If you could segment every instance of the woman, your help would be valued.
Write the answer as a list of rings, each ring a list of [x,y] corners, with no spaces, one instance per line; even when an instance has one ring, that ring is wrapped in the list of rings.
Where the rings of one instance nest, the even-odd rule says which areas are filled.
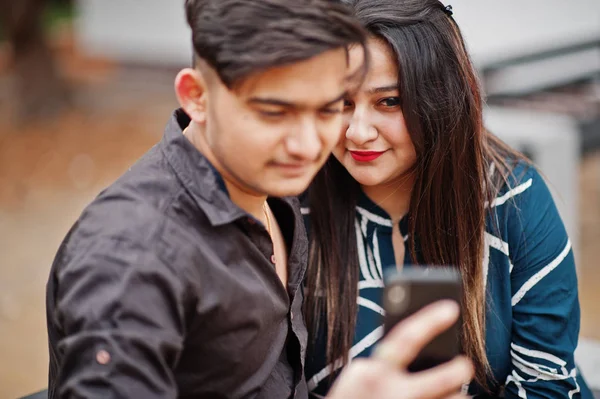
[[[382,334],[382,277],[387,267],[417,267],[421,265],[454,265],[462,272],[464,292],[462,300],[463,325],[462,346],[476,367],[475,381],[469,386],[469,393],[512,398],[592,398],[591,394],[578,372],[573,359],[579,332],[579,308],[574,260],[570,242],[549,191],[542,178],[528,161],[483,128],[481,90],[451,9],[434,0],[350,0],[350,5],[370,34],[370,72],[362,88],[345,102],[346,128],[332,156],[309,190],[307,215],[311,246],[307,282],[306,319],[313,337],[307,360],[306,377],[315,394],[326,394],[336,370],[355,356],[367,356]],[[359,49],[352,49],[351,60],[361,56]]]

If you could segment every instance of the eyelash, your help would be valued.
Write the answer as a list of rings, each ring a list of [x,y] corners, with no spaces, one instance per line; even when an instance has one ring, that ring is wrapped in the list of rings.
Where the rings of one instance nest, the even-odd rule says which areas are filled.
[[[285,113],[282,111],[259,111],[261,115],[266,116],[264,117],[274,118],[283,116]]]
[[[341,111],[340,109],[336,108],[328,108],[320,111],[320,113],[324,114],[329,115],[339,114]]]
[[[389,97],[381,100],[377,103],[387,107],[390,108],[396,107],[400,105],[400,98],[398,97]],[[387,105],[384,103],[391,100],[396,102],[396,103],[392,105]]]
[[[382,99],[377,102],[377,105],[382,105],[388,108],[392,108],[400,106],[400,98],[398,97],[388,97]],[[352,107],[354,104],[349,100],[344,100],[344,108]],[[391,105],[387,104],[387,106],[385,103],[391,100],[395,102],[396,103]]]

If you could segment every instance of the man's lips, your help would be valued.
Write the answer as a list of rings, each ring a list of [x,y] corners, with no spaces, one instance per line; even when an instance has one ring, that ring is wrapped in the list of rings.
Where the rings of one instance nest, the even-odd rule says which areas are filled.
[[[353,159],[359,162],[370,162],[376,159],[382,155],[385,151],[349,151]]]
[[[277,167],[289,169],[301,169],[306,168],[312,165],[313,164],[308,162],[304,163],[295,163],[277,162],[273,162],[272,165]]]
[[[305,174],[309,169],[312,164],[309,162],[301,163],[273,162],[272,165],[277,168],[285,174],[289,176],[299,176]]]

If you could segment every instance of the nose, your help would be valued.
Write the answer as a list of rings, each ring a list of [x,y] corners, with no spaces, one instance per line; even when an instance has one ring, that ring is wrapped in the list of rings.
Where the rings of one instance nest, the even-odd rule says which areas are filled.
[[[346,139],[351,141],[358,146],[363,145],[377,138],[378,134],[377,130],[374,125],[370,121],[367,110],[363,109],[355,108],[354,112],[349,122],[349,124],[345,134]]]
[[[310,118],[306,118],[300,122],[300,125],[294,134],[287,137],[286,144],[288,153],[295,158],[306,161],[314,161],[319,158],[323,147],[323,144],[320,138],[316,119]]]

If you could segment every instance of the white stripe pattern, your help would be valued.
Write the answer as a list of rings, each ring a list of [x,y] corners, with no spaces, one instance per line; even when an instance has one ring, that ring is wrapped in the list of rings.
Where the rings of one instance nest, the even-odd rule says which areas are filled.
[[[542,279],[547,275],[553,270],[560,265],[570,252],[571,250],[571,243],[569,239],[566,245],[562,252],[549,264],[543,268],[535,274],[528,280],[522,286],[512,298],[511,302],[513,307],[520,302],[520,301],[527,293],[532,288]]]
[[[556,364],[560,367],[564,367],[568,364],[563,360],[554,355],[541,351],[528,349],[513,343],[511,343],[511,349],[522,354],[526,356],[539,358]]]
[[[385,218],[375,214],[359,206],[355,207],[359,213],[365,218],[366,218],[372,222],[383,226],[392,227],[392,223],[390,219]]]
[[[565,370],[565,374],[554,372],[555,373],[545,370],[541,369],[542,365],[538,365],[524,360],[515,354],[511,350],[512,364],[524,373],[529,375],[536,380],[549,381],[556,381],[569,379],[570,375]]]
[[[511,357],[516,361],[521,363],[539,372],[546,372],[551,373],[558,374],[558,369],[546,365],[538,364],[527,361],[518,355],[515,351],[511,350],[510,353]],[[567,374],[565,367],[561,368],[562,374]]]
[[[574,380],[576,387],[576,388],[570,391],[569,390],[568,396],[569,394],[569,399],[572,399],[574,394],[579,393],[580,391],[580,387],[577,381],[577,370],[575,367],[572,371],[572,376]]]
[[[374,302],[365,298],[359,296],[357,299],[358,306],[362,306],[372,310],[380,314],[380,315],[384,315],[385,313],[384,309],[380,306]]]
[[[381,279],[383,275],[379,274],[377,266],[374,255],[373,256],[373,251],[369,245],[367,248],[367,252],[369,267],[371,274],[375,279]]]
[[[533,183],[533,179],[531,177],[528,181],[522,184],[507,192],[503,195],[493,200],[491,204],[491,208],[502,205],[512,198],[524,192],[531,187]],[[490,204],[486,201],[485,205],[486,209]]]
[[[361,230],[363,234],[363,237],[367,238],[367,231],[368,219],[363,217],[361,221]]]
[[[486,295],[487,281],[489,269],[490,255],[490,247],[488,243],[487,242],[487,237],[488,233],[485,233],[484,238],[484,250],[482,266],[483,282],[483,290],[484,300]]]
[[[541,381],[556,380],[561,380],[572,379],[575,385],[575,389],[568,391],[569,399],[572,399],[573,395],[580,392],[580,387],[577,381],[577,368],[573,368],[570,373],[568,373],[565,375],[558,375],[559,378],[540,378],[538,377],[527,380],[520,376],[518,374],[515,370],[512,371],[512,375],[508,376],[505,383],[507,385],[511,382],[515,383],[518,388],[518,394],[520,398],[527,398],[525,390],[521,383],[523,382],[534,383]],[[519,367],[520,371],[524,369],[523,367]],[[524,372],[529,374],[528,370]]]
[[[307,382],[307,387],[309,391],[313,390],[317,387],[319,383],[330,375],[331,371],[328,365],[316,374],[309,380]],[[341,361],[337,361],[334,367],[333,371],[335,371],[342,367],[342,363]]]
[[[351,359],[354,358],[381,339],[384,332],[384,326],[380,326],[374,330],[352,347],[349,354]],[[307,383],[309,391],[314,390],[321,381],[329,376],[331,371],[329,366],[327,366],[313,376]],[[335,364],[333,371],[337,370],[342,367],[342,363],[339,359]]]
[[[375,228],[373,235],[373,247],[375,260],[378,272],[380,277],[383,278],[383,270],[380,255],[379,249],[379,245],[377,233],[377,228]]]
[[[482,265],[484,289],[484,295],[486,290],[487,282],[487,278],[489,270],[490,256],[490,247],[498,250],[508,257],[509,255],[509,245],[505,242],[499,238],[485,231],[484,236],[484,251]],[[510,271],[512,271],[512,264],[509,259]]]
[[[513,382],[517,385],[519,392],[519,397],[527,397],[521,382],[526,382],[533,383],[541,381],[558,381],[572,379],[575,385],[575,389],[571,390],[568,394],[570,399],[572,399],[573,395],[580,392],[580,387],[577,381],[577,368],[575,367],[569,373],[566,367],[567,363],[563,360],[556,356],[542,351],[528,349],[518,345],[511,343],[511,352],[512,364],[523,373],[533,377],[526,380],[518,375],[514,369],[511,376],[507,377],[506,384]],[[546,365],[538,364],[525,360],[518,355],[517,352],[522,355],[547,361],[555,364],[558,367],[555,369]]]
[[[357,241],[357,247],[359,259],[359,265],[362,273],[365,280],[374,280],[369,271],[368,268],[365,250],[365,246],[363,241],[363,237],[360,226],[358,220],[355,219],[355,226]]]
[[[384,326],[382,325],[377,328],[370,333],[366,336],[360,341],[351,348],[350,353],[350,358],[354,358],[365,350],[373,345],[379,341],[383,337],[384,331]]]
[[[523,378],[521,377],[513,370],[511,375],[508,376],[506,380],[505,385],[507,385],[511,383],[512,382],[517,386],[519,399],[520,398],[525,399],[527,399],[527,395],[526,392],[521,383],[522,380],[523,382]]]
[[[363,289],[374,288],[383,288],[384,284],[383,280],[363,280],[358,283],[358,288],[359,290]]]
[[[499,238],[492,235],[486,232],[485,235],[485,240],[486,244],[493,248],[494,248],[502,252],[504,255],[509,256],[509,247],[508,243],[504,241]]]

